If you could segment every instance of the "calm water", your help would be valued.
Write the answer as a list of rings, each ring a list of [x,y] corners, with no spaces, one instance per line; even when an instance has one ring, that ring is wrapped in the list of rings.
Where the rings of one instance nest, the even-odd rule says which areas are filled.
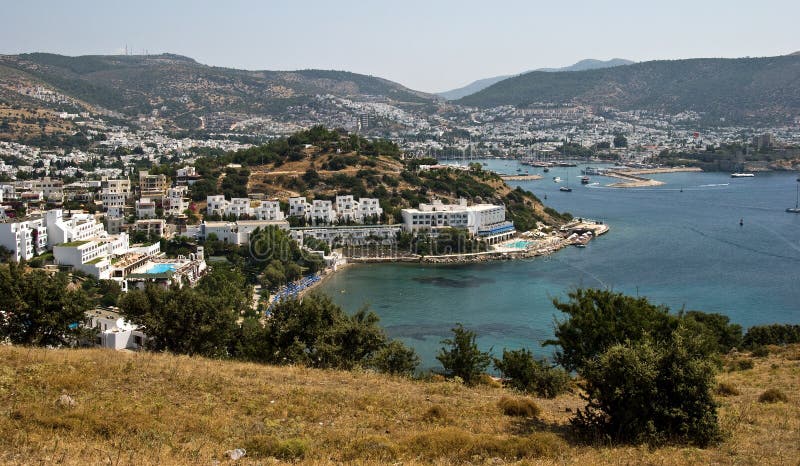
[[[391,336],[403,339],[419,352],[426,367],[439,365],[434,356],[456,321],[478,332],[480,346],[500,354],[503,348],[529,347],[539,355],[549,355],[553,349],[539,347],[539,342],[552,336],[553,322],[558,316],[551,299],[565,297],[568,291],[577,287],[609,287],[624,293],[644,295],[675,310],[682,308],[724,313],[743,326],[776,322],[800,323],[800,215],[783,212],[795,203],[796,173],[759,174],[754,178],[731,179],[726,173],[679,173],[652,176],[667,183],[655,188],[617,189],[602,187],[615,180],[593,176],[591,186],[580,185],[580,168],[552,168],[543,180],[518,183],[558,210],[604,221],[612,227],[608,234],[591,242],[586,249],[567,248],[548,258],[459,266],[367,265],[350,267],[329,279],[321,289],[351,312],[366,303],[378,314]],[[516,162],[486,161],[489,169],[516,174]],[[557,190],[568,181],[574,192],[567,193]],[[563,183],[553,183],[553,176],[561,176]],[[536,174],[542,170],[522,167]]]

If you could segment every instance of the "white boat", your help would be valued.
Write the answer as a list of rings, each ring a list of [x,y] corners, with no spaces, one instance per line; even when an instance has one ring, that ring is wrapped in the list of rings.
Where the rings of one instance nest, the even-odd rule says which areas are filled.
[[[553,181],[557,183],[561,181],[561,178],[559,177],[555,177],[554,176]]]
[[[732,173],[731,176],[731,178],[754,177],[754,174],[752,173]]]
[[[794,208],[787,208],[786,211],[788,213],[793,213],[800,214],[800,178],[796,187],[797,194],[796,192],[796,204]]]

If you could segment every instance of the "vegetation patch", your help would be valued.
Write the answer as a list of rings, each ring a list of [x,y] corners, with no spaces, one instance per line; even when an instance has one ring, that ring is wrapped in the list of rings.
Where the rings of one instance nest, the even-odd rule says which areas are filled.
[[[498,405],[503,413],[508,416],[535,418],[540,414],[541,408],[532,400],[528,398],[502,396],[498,402]]]
[[[759,396],[758,401],[764,403],[774,403],[781,402],[785,403],[788,402],[788,398],[786,394],[782,391],[778,389],[774,388],[770,388],[764,392]]]

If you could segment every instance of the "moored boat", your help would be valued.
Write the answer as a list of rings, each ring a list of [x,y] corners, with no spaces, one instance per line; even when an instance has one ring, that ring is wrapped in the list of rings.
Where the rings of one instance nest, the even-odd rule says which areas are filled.
[[[755,175],[752,173],[732,173],[731,176],[731,178],[754,177]]]

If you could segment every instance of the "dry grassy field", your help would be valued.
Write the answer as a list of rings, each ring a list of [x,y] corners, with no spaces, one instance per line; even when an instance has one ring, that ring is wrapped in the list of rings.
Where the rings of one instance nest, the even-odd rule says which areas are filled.
[[[720,396],[720,422],[727,436],[724,442],[711,448],[587,445],[571,438],[568,417],[583,404],[577,394],[565,395],[552,400],[523,398],[495,385],[468,387],[447,381],[415,381],[362,372],[321,371],[297,367],[276,367],[147,353],[124,353],[101,350],[53,350],[0,346],[0,464],[210,464],[231,462],[224,451],[243,447],[248,453],[239,464],[267,464],[285,460],[312,464],[348,463],[367,464],[659,464],[798,464],[800,454],[800,347],[778,349],[765,358],[736,357],[754,362],[753,369],[720,372],[719,379],[733,395]],[[764,403],[757,400],[767,388],[777,388],[789,396],[786,402]]]

